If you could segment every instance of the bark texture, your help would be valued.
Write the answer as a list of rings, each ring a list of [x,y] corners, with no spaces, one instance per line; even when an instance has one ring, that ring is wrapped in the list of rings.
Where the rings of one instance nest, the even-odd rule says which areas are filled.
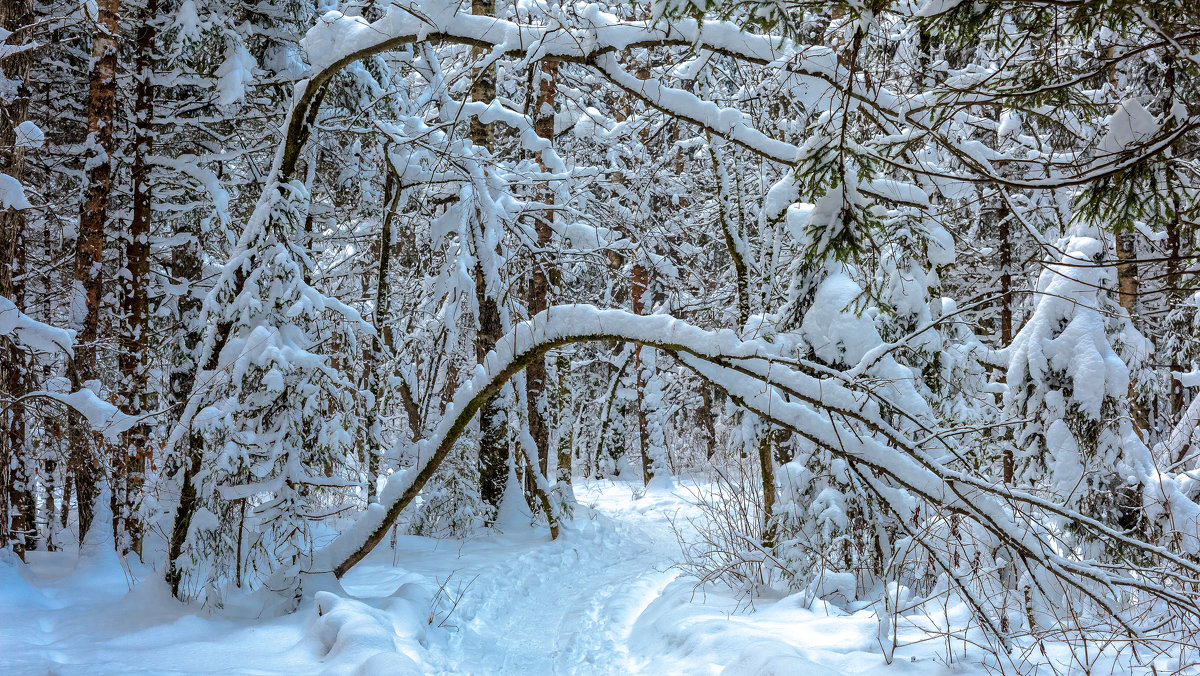
[[[75,249],[73,304],[73,321],[78,331],[74,353],[68,369],[73,389],[81,389],[98,378],[97,364],[100,312],[103,294],[103,258],[108,206],[112,190],[112,161],[119,28],[118,24],[119,0],[98,0],[92,47],[92,68],[89,90],[85,190]],[[75,485],[80,543],[84,542],[93,520],[95,503],[103,473],[98,453],[102,451],[100,440],[77,418],[71,426],[70,463]]]
[[[479,470],[481,498],[496,512],[501,504],[508,478],[509,451],[507,417],[502,395],[498,393],[485,401],[480,414]],[[476,342],[476,357],[481,362],[503,334],[497,289],[488,289],[486,272],[478,262],[474,270],[476,298],[479,311]],[[476,69],[471,94],[473,101],[492,102],[496,94],[495,68],[494,64]],[[473,117],[470,123],[470,138],[476,146],[490,152],[494,144],[494,130],[492,125]],[[471,0],[472,15],[495,16],[495,0]],[[477,47],[472,50],[476,59],[484,58],[487,52]],[[484,247],[484,237],[478,236],[477,247]],[[482,221],[479,225],[480,232],[483,227]]]
[[[544,360],[537,360],[526,370],[526,387],[529,431],[537,449],[539,469],[544,477],[549,475],[551,405],[547,393],[547,368]],[[530,277],[527,302],[529,316],[532,316],[548,308],[554,261],[549,249],[552,238],[553,209],[546,209],[535,220],[534,225],[537,237],[537,249],[534,253]],[[534,112],[534,128],[539,137],[553,141],[555,99],[558,61],[545,58],[536,72],[538,81]],[[554,202],[553,192],[548,182],[539,187],[538,198],[547,205]],[[539,155],[539,165],[543,172],[550,169]]]
[[[14,403],[0,414],[0,550],[9,545],[20,558],[36,539],[36,506],[33,495],[34,469],[32,450],[26,443],[25,407]],[[30,92],[27,81],[33,60],[32,50],[26,50],[0,60],[0,67],[7,78],[20,81],[13,100],[4,100],[0,108],[0,171],[20,181],[25,177],[24,149],[15,147],[15,126],[27,120]],[[0,295],[13,301],[18,309],[24,309],[22,277],[25,271],[24,235],[26,224],[24,213],[15,209],[0,210]],[[25,353],[12,341],[0,336],[0,403],[18,399],[30,389],[28,365]],[[11,46],[25,43],[27,30],[21,30],[31,16],[32,4],[27,0],[8,0],[0,5],[0,26],[13,33],[5,42]]]
[[[135,77],[135,109],[134,152],[132,166],[132,215],[125,245],[125,265],[127,273],[120,280],[123,321],[119,362],[122,378],[122,407],[127,415],[142,415],[154,408],[148,393],[146,356],[149,352],[149,288],[150,254],[149,239],[151,228],[153,191],[149,158],[154,149],[154,111],[155,87],[153,79],[154,50],[158,17],[158,0],[147,0],[136,36]],[[151,459],[149,424],[139,424],[124,434],[122,447],[113,452],[112,502],[115,540],[121,552],[140,551],[142,528],[139,515],[144,478]]]

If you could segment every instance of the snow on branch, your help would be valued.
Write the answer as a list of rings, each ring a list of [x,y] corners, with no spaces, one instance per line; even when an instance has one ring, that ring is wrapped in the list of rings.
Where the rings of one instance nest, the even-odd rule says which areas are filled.
[[[742,340],[731,330],[708,331],[666,315],[646,316],[582,305],[556,306],[513,328],[477,368],[474,376],[460,387],[435,431],[417,446],[417,465],[392,478],[380,500],[316,557],[310,571],[344,574],[384,539],[389,528],[430,479],[483,403],[535,359],[560,346],[585,341],[622,340],[663,350],[730,395],[737,403],[848,461],[857,471],[871,477],[874,490],[901,519],[911,519],[918,498],[967,517],[1011,549],[1041,588],[1073,588],[1112,613],[1131,635],[1140,635],[1141,628],[1121,617],[1116,599],[1129,592],[1145,593],[1200,620],[1192,593],[1181,590],[1167,578],[1200,579],[1200,568],[1190,559],[1125,534],[1062,504],[988,481],[952,468],[940,459],[947,447],[936,436],[919,443],[887,422],[866,386],[816,375],[821,367],[783,358],[778,348],[765,340]],[[1138,574],[1124,574],[1058,550],[1051,535],[1030,514],[1041,512],[1067,518],[1096,537],[1139,551],[1155,564],[1137,568]],[[1164,509],[1185,499],[1168,479],[1154,489],[1170,493]],[[1156,572],[1155,566],[1165,566],[1170,573]]]
[[[58,328],[38,321],[21,312],[10,299],[0,296],[0,338],[11,340],[19,349],[39,353],[72,356],[75,331]],[[83,416],[92,428],[111,437],[129,429],[138,423],[140,418],[124,414],[115,406],[102,400],[90,389],[84,388],[74,392],[43,390],[28,392],[12,400],[0,402],[0,411],[19,403],[40,400],[51,401],[71,409]]]
[[[59,353],[70,356],[75,335],[74,331],[57,328],[33,319],[19,310],[10,299],[0,296],[0,337],[11,339],[20,346],[32,351],[53,354]]]

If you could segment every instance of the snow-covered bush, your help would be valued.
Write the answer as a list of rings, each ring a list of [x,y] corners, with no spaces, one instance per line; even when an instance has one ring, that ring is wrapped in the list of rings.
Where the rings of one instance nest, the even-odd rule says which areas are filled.
[[[1135,430],[1130,415],[1130,369],[1113,346],[1118,340],[1127,345],[1146,345],[1114,298],[1112,269],[1101,265],[1110,254],[1101,238],[1081,233],[1066,240],[1056,264],[1048,265],[1039,280],[1037,304],[1010,348],[1005,405],[1008,418],[1025,421],[1015,432],[1016,482],[1047,492],[1067,506],[1127,532],[1152,535],[1142,507],[1143,487],[1156,470],[1147,448]],[[1069,521],[1060,526],[1071,531]]]

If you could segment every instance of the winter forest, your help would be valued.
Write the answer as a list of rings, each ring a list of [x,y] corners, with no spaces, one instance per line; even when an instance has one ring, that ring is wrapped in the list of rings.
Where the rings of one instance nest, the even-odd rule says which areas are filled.
[[[1200,674],[1200,2],[1187,0],[0,0],[0,672],[7,674],[556,674]]]

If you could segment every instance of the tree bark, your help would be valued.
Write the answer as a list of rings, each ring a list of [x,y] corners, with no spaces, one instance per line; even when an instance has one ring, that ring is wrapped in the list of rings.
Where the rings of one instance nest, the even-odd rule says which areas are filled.
[[[645,392],[647,379],[643,370],[642,347],[639,343],[634,350],[634,367],[636,390],[638,433],[644,484],[648,485],[654,476],[653,460],[649,452],[649,438],[646,415]],[[632,267],[631,300],[633,313],[640,315],[647,314],[649,300],[646,296],[649,284],[648,270],[639,257]]]
[[[171,411],[183,412],[190,396],[198,365],[200,343],[204,327],[200,325],[202,302],[196,288],[203,276],[203,248],[198,224],[195,220],[183,219],[180,234],[187,235],[187,241],[173,248],[171,260],[171,274],[176,284],[184,284],[185,290],[176,297],[176,309],[180,323],[177,329],[169,381]],[[170,459],[170,470],[180,473],[180,501],[177,507],[172,530],[168,542],[168,567],[166,578],[173,595],[178,597],[182,580],[181,555],[196,503],[195,479],[201,467],[203,440],[199,434],[189,431],[180,442],[180,455]]]
[[[1001,295],[1000,320],[1001,348],[1007,348],[1012,342],[1014,331],[1012,305],[1012,284],[1013,244],[1011,240],[1010,219],[1007,203],[1002,199],[996,213],[1000,242],[1000,274],[999,278]],[[1015,470],[1014,451],[1011,445],[1011,430],[1005,434],[1002,452],[1002,477],[1005,485],[1011,485],[1014,479]]]
[[[724,241],[732,262],[735,276],[738,330],[744,329],[749,319],[750,313],[750,283],[749,274],[740,242],[740,234],[735,232],[735,226],[730,217],[728,200],[731,191],[729,186],[727,170],[724,164],[722,154],[712,147],[710,134],[709,153],[717,186],[716,204],[717,208],[717,221],[721,228]]]
[[[1140,290],[1135,247],[1135,232],[1129,223],[1125,229],[1118,223],[1114,228],[1115,251],[1117,262],[1116,268],[1118,288],[1118,301],[1128,314],[1131,322],[1139,331],[1137,305]],[[1135,389],[1132,377],[1128,391],[1134,430],[1144,440],[1148,428],[1149,416]],[[1108,80],[1114,92],[1120,92],[1117,70],[1117,53],[1115,47],[1110,47],[1107,51],[1110,62],[1107,68]]]
[[[107,209],[112,187],[112,171],[113,131],[115,110],[119,0],[98,0],[96,22],[92,48],[92,69],[89,92],[85,192],[75,249],[75,311],[83,313],[73,318],[78,328],[77,344],[68,369],[73,389],[81,389],[98,378],[97,359],[100,311],[103,293],[103,255]],[[102,472],[97,454],[99,449],[94,436],[77,416],[72,425],[70,462],[75,481],[80,545],[84,542],[93,520],[95,501]]]
[[[539,467],[543,476],[549,476],[550,436],[550,403],[547,396],[547,370],[545,360],[535,360],[526,371],[527,412],[529,431],[537,450]],[[554,218],[554,210],[548,207],[534,222],[537,239],[537,249],[533,255],[527,302],[529,317],[549,308],[549,294],[554,262],[549,250],[553,232],[551,225]],[[555,59],[544,59],[540,64],[537,91],[534,107],[534,129],[538,136],[552,142],[555,119],[555,100],[558,63]],[[538,191],[541,201],[547,204],[554,203],[553,189],[545,182]],[[539,165],[543,173],[549,169],[539,154]]]
[[[557,388],[555,403],[556,414],[555,419],[558,431],[556,469],[556,482],[563,492],[571,491],[572,480],[574,441],[572,422],[565,413],[570,409],[570,395],[567,383],[567,376],[571,367],[571,360],[565,351],[559,351],[556,356],[555,369]],[[564,497],[573,500],[573,495],[564,495]]]
[[[36,505],[33,492],[35,475],[33,453],[26,441],[25,407],[14,403],[0,414],[0,550],[8,546],[22,559],[36,538]],[[33,60],[32,51],[26,50],[10,56],[0,63],[6,77],[19,81],[15,97],[0,108],[0,171],[21,181],[25,174],[24,149],[15,146],[15,127],[27,120],[30,97],[28,78]],[[18,310],[24,309],[23,276],[25,269],[24,233],[26,224],[24,212],[14,209],[0,211],[0,295],[13,301]],[[0,336],[0,404],[19,398],[30,389],[29,365],[25,353],[12,341]],[[0,6],[0,26],[13,33],[6,42],[11,45],[21,44],[26,32],[24,24],[31,21],[32,6],[28,0],[9,0]]]
[[[1118,231],[1114,234],[1117,263],[1118,295],[1119,304],[1127,311],[1131,322],[1138,329],[1138,320],[1137,301],[1140,294],[1140,285],[1133,231]],[[1131,410],[1135,431],[1144,439],[1149,425],[1149,415],[1131,379],[1129,390]]]
[[[773,517],[773,509],[776,499],[773,448],[775,444],[775,435],[768,423],[766,429],[762,430],[758,439],[757,449],[761,472],[761,481],[763,497],[762,546],[769,551],[775,547],[777,538],[775,524]]]
[[[716,455],[717,445],[717,439],[714,422],[715,416],[711,385],[706,381],[700,381],[701,406],[698,416],[702,428],[705,445],[706,460],[711,462]]]
[[[508,440],[507,413],[504,408],[504,396],[498,392],[484,403],[480,415],[479,425],[480,431],[479,457],[480,489],[481,497],[495,512],[502,502],[507,481],[510,450]],[[497,300],[486,291],[486,280],[481,266],[476,264],[475,275],[479,313],[476,346],[477,361],[481,364],[503,333]]]
[[[148,157],[153,153],[154,135],[153,125],[155,89],[153,79],[153,66],[158,7],[158,0],[147,0],[136,36],[135,79],[134,152],[132,166],[132,214],[125,253],[127,275],[122,278],[120,287],[124,322],[119,359],[123,386],[122,401],[125,414],[137,416],[153,408],[147,388],[147,364],[149,324],[149,302],[150,234],[153,192]],[[142,526],[139,520],[142,488],[150,459],[149,426],[142,422],[124,433],[124,444],[114,452],[113,505],[115,541],[122,552],[141,551]]]
[[[1165,173],[1166,189],[1171,198],[1171,213],[1165,226],[1168,251],[1165,274],[1166,293],[1165,297],[1169,310],[1174,310],[1185,297],[1182,286],[1181,257],[1183,253],[1182,242],[1181,201],[1179,195],[1180,186],[1176,185],[1173,168],[1168,168]],[[1178,354],[1172,353],[1170,357],[1169,392],[1169,409],[1173,420],[1177,420],[1185,412],[1184,390],[1181,377],[1185,369]],[[1167,92],[1164,108],[1168,110],[1173,107],[1176,97],[1176,70],[1173,56],[1168,50],[1163,57],[1166,68],[1164,79],[1164,87]],[[1174,151],[1168,148],[1169,157],[1174,155]]]
[[[389,327],[390,313],[390,265],[392,249],[392,226],[401,191],[385,152],[386,173],[384,197],[385,214],[381,226],[375,302],[374,322],[375,334],[372,339],[372,348],[368,356],[367,370],[372,401],[366,412],[366,453],[368,481],[368,503],[378,502],[377,488],[379,464],[383,443],[378,430],[378,412],[383,404],[384,386],[385,381],[383,363],[385,356],[393,350],[393,337]],[[410,426],[414,425],[413,412],[406,401],[406,413],[410,419]]]
[[[503,397],[498,393],[483,404],[479,422],[480,432],[479,456],[480,494],[485,503],[491,507],[494,515],[501,503],[507,482],[509,455],[508,432]],[[496,290],[489,292],[485,272],[481,263],[477,262],[474,271],[476,299],[479,313],[476,340],[476,359],[481,362],[504,333]],[[489,103],[495,98],[496,89],[494,65],[476,69],[471,94],[473,101]],[[493,147],[494,133],[492,125],[472,117],[470,124],[470,137],[475,146],[490,153]],[[479,16],[495,16],[495,0],[471,0],[472,14]],[[473,53],[476,59],[485,57],[488,52],[475,46]],[[479,237],[476,248],[485,246],[483,237]],[[477,261],[483,256],[483,251],[477,251]]]

